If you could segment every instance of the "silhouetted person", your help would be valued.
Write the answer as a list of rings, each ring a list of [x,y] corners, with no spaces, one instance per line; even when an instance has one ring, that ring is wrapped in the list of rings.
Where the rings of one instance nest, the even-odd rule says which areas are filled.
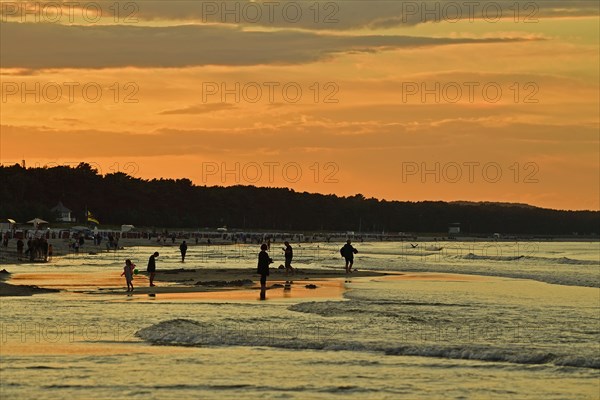
[[[285,265],[286,275],[290,270],[293,274],[295,271],[291,264],[291,262],[293,258],[293,251],[292,247],[287,240],[284,243],[285,247],[283,249],[285,253]]]
[[[260,298],[265,300],[266,284],[266,280],[269,273],[269,265],[274,262],[269,256],[267,252],[267,247],[266,243],[261,245],[261,250],[258,256],[258,262],[257,273],[261,276],[260,280],[261,286]]]
[[[345,269],[346,273],[350,273],[352,269],[354,258],[354,254],[358,253],[358,250],[354,248],[351,244],[351,240],[347,240],[347,242],[340,250],[341,255],[345,258]]]
[[[180,249],[182,261],[183,263],[185,260],[185,258],[188,246],[187,245],[186,241],[184,240],[180,246]]]
[[[27,241],[27,248],[25,252],[26,255],[28,255],[30,261],[33,261],[34,257],[33,250],[33,242],[30,237]]]
[[[49,261],[48,260],[49,250],[49,245],[46,239],[42,239],[41,246],[41,251],[45,262]]]
[[[122,274],[120,275],[125,277],[127,285],[127,292],[133,291],[134,290],[133,283],[132,283],[135,266],[136,265],[130,261],[132,260],[128,259],[127,259],[125,263],[124,269]]]
[[[18,239],[17,242],[17,249],[18,259],[21,260],[22,258],[24,246],[24,243],[22,239]]]
[[[149,284],[150,288],[155,286],[153,283],[155,275],[156,267],[156,257],[160,256],[159,255],[159,252],[154,252],[150,257],[148,262],[147,271],[149,274]]]

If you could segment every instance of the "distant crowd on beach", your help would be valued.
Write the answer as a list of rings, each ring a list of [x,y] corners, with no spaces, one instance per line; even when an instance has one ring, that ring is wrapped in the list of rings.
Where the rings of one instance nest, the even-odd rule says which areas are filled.
[[[17,257],[18,261],[27,260],[30,262],[41,261],[46,262],[52,260],[53,254],[53,247],[45,237],[35,238],[31,237],[25,241],[21,238],[16,238],[15,246],[16,246]],[[2,239],[2,247],[7,250],[11,241],[9,235],[5,233]]]

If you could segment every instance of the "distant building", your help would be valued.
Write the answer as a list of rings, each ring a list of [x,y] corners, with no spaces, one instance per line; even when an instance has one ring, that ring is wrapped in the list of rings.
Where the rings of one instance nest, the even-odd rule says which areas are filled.
[[[451,235],[460,233],[460,223],[450,223],[448,229],[448,233]]]
[[[62,202],[58,201],[60,202],[53,208],[50,210],[53,212],[57,215],[56,220],[58,222],[73,222],[76,220],[75,219],[71,217],[71,210],[64,206]]]

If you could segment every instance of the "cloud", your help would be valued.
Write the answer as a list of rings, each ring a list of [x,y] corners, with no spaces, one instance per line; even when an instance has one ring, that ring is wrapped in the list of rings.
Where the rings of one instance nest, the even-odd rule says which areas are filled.
[[[213,103],[211,104],[205,104],[189,106],[184,108],[168,110],[163,111],[158,114],[163,115],[191,115],[204,114],[213,112],[217,111],[230,110],[238,108],[232,104],[226,103]]]
[[[423,23],[482,20],[490,21],[499,15],[508,20],[518,17],[519,22],[565,17],[598,16],[598,2],[579,0],[541,0],[533,2],[518,2],[515,7],[515,0],[486,0],[469,2],[460,0],[418,1],[371,0],[367,1],[306,1],[240,0],[218,1],[191,0],[147,1],[130,1],[121,3],[100,0],[93,3],[106,19],[127,24],[138,24],[160,21],[178,21],[209,24],[221,24],[275,28],[321,30],[382,29],[416,25]],[[42,7],[45,3],[52,6],[45,19],[54,20],[53,9],[58,4],[63,2],[60,23],[70,23],[73,16],[79,16],[90,11],[77,8],[88,4],[64,0],[34,2]],[[24,19],[19,12],[27,2],[29,10],[35,6],[28,1],[8,1],[0,10],[6,20],[32,21],[33,16]],[[40,17],[46,16],[40,12]]]
[[[207,155],[215,156],[224,155],[241,157],[258,153],[296,154],[311,153],[317,148],[324,152],[333,152],[337,154],[360,151],[365,159],[377,159],[381,152],[399,152],[406,156],[438,158],[449,157],[500,157],[506,155],[529,157],[556,155],[573,160],[597,160],[598,136],[596,126],[512,123],[504,117],[482,117],[436,119],[415,124],[411,121],[403,122],[362,121],[354,122],[306,118],[266,126],[231,129],[178,129],[162,128],[143,134],[119,131],[84,129],[56,129],[40,127],[1,125],[4,157],[20,158],[23,150],[17,143],[28,143],[26,154],[30,157],[43,157],[49,154],[60,154],[64,157],[111,157]],[[564,132],[577,132],[568,135]]]
[[[114,68],[123,67],[160,68],[217,65],[231,66],[301,64],[325,60],[340,53],[369,52],[407,48],[463,44],[499,43],[533,40],[537,39],[503,38],[441,38],[382,35],[330,35],[303,31],[251,32],[229,27],[189,25],[164,27],[124,26],[69,26],[57,24],[35,24],[6,22],[0,24],[0,67],[6,68],[41,69],[76,68]]]

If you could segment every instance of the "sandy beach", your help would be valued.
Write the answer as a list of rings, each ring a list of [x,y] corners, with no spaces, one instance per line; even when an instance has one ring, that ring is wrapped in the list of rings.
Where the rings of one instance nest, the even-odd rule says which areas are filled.
[[[239,299],[252,298],[259,287],[259,276],[255,272],[255,267],[194,268],[193,263],[183,268],[158,268],[155,280],[157,286],[149,288],[145,265],[137,266],[140,272],[134,276],[134,294],[169,294],[171,298],[191,298],[216,299],[222,296]],[[55,271],[11,274],[12,270],[0,275],[0,296],[23,296],[60,291],[74,292],[90,294],[116,294],[124,292],[126,287],[125,280],[119,273],[103,271],[69,273]],[[334,289],[349,278],[385,276],[385,272],[355,270],[347,277],[341,267],[338,271],[299,267],[294,274],[279,269],[276,262],[271,268],[267,286],[271,296],[283,297],[284,288],[286,297],[290,297],[290,286],[294,288],[292,297],[339,297],[344,290]],[[45,262],[34,264],[53,266],[65,259],[76,260],[80,257],[113,258],[118,265],[132,253],[148,255],[153,251],[177,251],[180,241],[159,243],[155,240],[122,238],[117,249],[108,251],[104,243],[95,246],[89,239],[77,254],[69,248],[69,240],[61,239],[49,239],[54,249],[53,258]],[[228,251],[235,247],[230,241],[223,241],[209,244],[203,243],[189,243],[189,253],[196,251],[219,253],[224,250]],[[16,252],[10,247],[16,244],[10,242],[8,250],[3,250],[0,255],[5,264],[9,264],[26,266],[31,264],[25,258],[19,260]],[[243,256],[256,250],[253,246],[247,246]],[[274,251],[280,244],[274,243]],[[304,287],[309,284],[317,287]]]
[[[34,294],[51,293],[58,292],[58,289],[45,288],[41,288],[36,285],[16,285],[5,282],[6,280],[10,279],[11,274],[5,270],[0,271],[0,297],[7,296],[30,296]]]

